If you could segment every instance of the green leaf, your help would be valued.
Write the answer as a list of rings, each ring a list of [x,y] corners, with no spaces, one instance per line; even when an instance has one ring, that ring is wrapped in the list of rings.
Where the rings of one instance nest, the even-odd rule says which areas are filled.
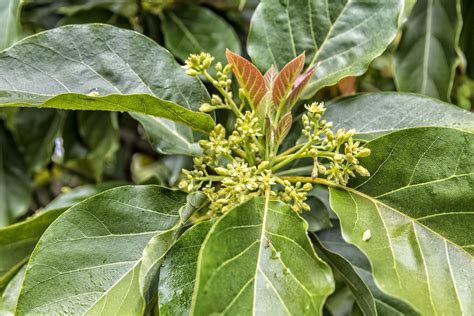
[[[403,6],[401,0],[376,0],[372,1],[350,0],[329,0],[325,1],[313,0],[294,0],[290,1],[270,0],[262,0],[253,15],[248,42],[248,51],[253,60],[260,69],[267,70],[272,64],[280,69],[288,62],[302,52],[306,52],[306,65],[310,66],[320,63],[318,69],[307,89],[305,94],[312,95],[322,87],[335,84],[341,79],[347,76],[359,75],[365,72],[370,62],[382,53],[396,35],[398,24],[398,18]]]
[[[90,110],[130,112],[139,112],[150,115],[169,119],[181,123],[199,131],[208,132],[213,129],[214,123],[211,117],[207,114],[191,111],[175,103],[157,98],[153,96],[145,94],[121,95],[116,94],[100,97],[73,93],[59,94],[53,97],[36,94],[17,92],[12,92],[4,90],[0,92],[0,107],[28,107],[37,108],[41,107],[71,110]]]
[[[342,278],[352,293],[355,300],[365,315],[377,315],[375,302],[371,292],[363,280],[359,276],[354,269],[354,268],[347,260],[325,248],[314,234],[312,240],[319,256],[330,265],[335,274]]]
[[[240,314],[321,314],[324,300],[334,290],[334,282],[329,267],[317,257],[306,233],[308,226],[289,206],[277,201],[269,201],[262,198],[254,198],[231,210],[219,219],[209,233],[200,251],[192,308],[192,314],[203,315],[218,313],[231,315]]]
[[[40,213],[22,222],[6,227],[0,229],[0,258],[3,258],[0,261],[0,288],[4,287],[20,268],[25,264],[38,241],[46,229],[64,210],[59,209]]]
[[[65,111],[59,111],[51,109],[20,109],[15,118],[15,127],[14,131],[16,140],[24,155],[29,170],[34,171],[39,171],[51,161],[55,140],[60,134],[66,115]]]
[[[141,267],[145,248],[152,238],[162,233],[167,233],[180,225],[182,212],[189,212],[185,193],[156,186],[125,186],[106,191],[72,207],[53,223],[44,234],[32,255],[27,269],[17,308],[18,314],[48,314],[71,313],[112,315],[116,314],[137,315],[142,313],[145,305],[140,280]]]
[[[331,206],[340,219],[344,239],[358,247],[370,259],[375,279],[385,292],[406,301],[422,314],[472,314],[474,310],[471,287],[471,281],[474,274],[473,246],[474,242],[472,232],[474,228],[474,198],[472,191],[474,180],[474,134],[456,129],[435,127],[402,130],[376,139],[366,145],[373,152],[369,157],[361,159],[361,164],[371,172],[370,178],[358,178],[349,185],[353,188],[330,189]]]
[[[226,21],[209,9],[201,6],[191,5],[182,5],[163,12],[162,29],[165,42],[165,47],[169,50],[182,61],[186,60],[189,55],[193,53],[207,52],[214,56],[218,62],[225,63],[226,59],[224,50],[229,49],[235,52],[240,52],[240,42],[234,30]]]
[[[144,294],[147,301],[153,302],[153,299],[157,297],[161,265],[165,256],[173,247],[182,228],[187,224],[189,219],[194,212],[200,209],[208,204],[208,200],[207,196],[200,192],[195,192],[188,195],[187,198],[186,205],[181,208],[179,212],[180,216],[180,224],[174,229],[162,234],[160,234],[152,238],[144,250],[143,255],[143,260],[140,275],[140,283]]]
[[[47,205],[43,210],[48,211],[59,209],[65,210],[70,207],[92,196],[110,189],[128,184],[125,182],[116,182],[106,182],[97,184],[83,185],[75,188],[67,192],[63,193],[58,196]]]
[[[334,222],[334,228],[328,229],[317,233],[317,235],[323,251],[334,258],[331,264],[334,270],[335,268],[348,273],[345,276],[350,283],[352,279],[355,279],[354,285],[358,284],[363,290],[363,286],[359,284],[357,279],[362,281],[370,291],[370,295],[375,301],[377,313],[380,315],[419,315],[409,305],[382,292],[373,280],[370,264],[365,256],[354,246],[345,242],[342,237],[339,225]],[[334,267],[337,263],[338,267]],[[348,282],[348,287],[351,287]],[[354,297],[357,294],[353,293]]]
[[[0,53],[0,106],[43,107],[78,110],[132,111],[170,119],[204,132],[210,131],[215,124],[208,114],[192,112],[199,108],[200,104],[209,100],[207,92],[199,80],[188,76],[175,61],[170,53],[151,40],[135,32],[106,25],[93,24],[66,26],[51,30],[29,37]]]
[[[337,288],[332,295],[328,297],[327,301],[324,306],[325,310],[329,312],[324,314],[327,314],[337,316],[341,315],[345,315],[358,316],[352,312],[353,308],[358,305],[356,305],[351,292],[348,287],[344,287],[340,288]]]
[[[334,129],[344,128],[348,129],[355,128],[357,131],[357,139],[370,140],[382,135],[405,128],[421,126],[444,126],[455,127],[470,130],[474,130],[474,114],[438,100],[414,94],[398,93],[389,92],[387,93],[379,93],[363,94],[342,98],[328,104],[327,110],[323,119],[334,122]]]
[[[450,100],[451,92],[456,68],[459,63],[457,53],[462,23],[460,0],[418,0],[414,7],[408,20],[403,27],[403,34],[395,58],[395,78],[399,91],[416,92],[446,101]]]
[[[26,167],[21,154],[18,150],[10,132],[5,128],[2,121],[0,121],[0,227],[14,222],[19,217],[25,214],[30,203],[31,197],[31,189],[30,178],[26,173]]]
[[[212,226],[211,222],[202,222],[192,227],[181,236],[167,254],[164,260],[160,271],[159,286],[158,292],[160,308],[160,315],[182,315],[189,314],[196,275],[196,271],[199,252],[202,244],[207,234]]]
[[[5,48],[9,46],[15,42],[20,36],[21,31],[20,22],[20,14],[21,0],[0,0],[0,50]]]
[[[15,313],[17,302],[19,296],[24,275],[27,266],[23,266],[17,273],[7,286],[3,292],[0,298],[0,315],[5,316],[11,316],[15,315]]]
[[[178,155],[199,156],[202,154],[202,150],[200,146],[197,142],[197,138],[190,129],[167,120],[137,113],[130,113],[132,117],[138,121],[143,126],[146,135],[151,145],[159,152],[163,154]]]

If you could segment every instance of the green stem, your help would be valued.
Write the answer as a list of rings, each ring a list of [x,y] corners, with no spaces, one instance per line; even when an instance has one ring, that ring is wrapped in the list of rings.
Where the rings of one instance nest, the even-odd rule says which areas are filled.
[[[227,91],[225,91],[222,87],[218,85],[218,82],[206,71],[208,70],[204,70],[203,73],[204,75],[207,79],[221,94],[225,99],[230,108],[235,114],[238,117],[243,117],[243,115],[239,110],[236,104],[232,98],[230,96]]]
[[[247,160],[251,166],[255,165],[255,161],[254,156],[248,144],[246,142],[243,146],[244,149],[247,155]]]
[[[277,163],[282,161],[286,159],[288,156],[289,155],[296,151],[299,148],[305,144],[299,144],[292,147],[284,152],[280,154],[275,158],[275,162]]]
[[[326,179],[298,176],[286,176],[282,177],[279,177],[283,180],[287,180],[293,183],[301,182],[302,183],[306,183],[321,184],[330,187],[334,187],[347,189],[346,187],[335,183]]]
[[[226,177],[223,176],[211,175],[209,176],[197,178],[198,180],[205,181],[220,181]]]
[[[252,136],[252,138],[256,144],[258,146],[259,150],[263,152],[265,149],[261,143],[257,138],[256,136]]]
[[[240,149],[233,149],[234,152],[242,158],[245,159],[247,159],[247,156],[246,152]]]
[[[308,142],[302,147],[294,154],[288,157],[284,160],[278,163],[272,167],[272,171],[275,171],[283,167],[296,159],[300,158],[302,153],[309,148],[312,144],[312,142]]]
[[[305,166],[296,168],[292,168],[287,170],[280,171],[274,174],[277,176],[281,177],[281,176],[300,175],[304,174],[305,175],[310,175],[313,169],[313,165],[309,165],[311,166]]]

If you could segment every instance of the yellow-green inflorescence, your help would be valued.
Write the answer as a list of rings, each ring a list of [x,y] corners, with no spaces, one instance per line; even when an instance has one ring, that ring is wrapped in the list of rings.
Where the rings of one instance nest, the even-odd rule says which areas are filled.
[[[202,53],[198,55],[191,55],[185,66],[188,74],[194,76],[204,75],[223,96],[213,95],[211,104],[206,103],[201,106],[201,111],[208,112],[218,109],[228,109],[233,111],[237,117],[233,131],[227,132],[223,126],[218,123],[207,139],[199,142],[203,152],[202,156],[194,158],[194,170],[183,170],[183,178],[179,184],[180,189],[190,192],[201,190],[210,200],[209,217],[224,213],[234,206],[254,196],[262,196],[266,195],[290,204],[293,210],[299,212],[311,209],[307,203],[307,193],[313,189],[314,179],[322,179],[336,185],[346,185],[350,177],[355,177],[356,173],[362,176],[369,176],[369,172],[359,164],[358,158],[368,156],[371,151],[352,139],[356,131],[340,129],[334,134],[332,130],[332,123],[321,119],[326,110],[322,103],[315,102],[305,106],[306,112],[302,116],[303,128],[301,132],[303,141],[298,142],[295,146],[282,152],[277,152],[281,141],[275,135],[279,133],[276,128],[283,119],[272,121],[277,111],[267,110],[264,118],[245,96],[249,93],[240,88],[240,107],[233,100],[229,75],[232,70],[230,65],[223,67],[219,62],[216,66],[217,79],[212,78],[207,71],[214,61],[210,55]],[[292,162],[301,158],[313,159],[311,177],[293,177],[297,179],[309,179],[309,182],[292,181],[292,177],[279,176],[278,172]],[[266,98],[262,102],[267,102],[271,98]]]

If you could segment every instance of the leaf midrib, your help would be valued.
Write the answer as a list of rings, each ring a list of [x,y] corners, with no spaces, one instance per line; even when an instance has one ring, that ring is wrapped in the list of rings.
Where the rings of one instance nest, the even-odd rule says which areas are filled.
[[[261,255],[262,251],[263,240],[265,237],[265,230],[269,204],[270,196],[269,194],[266,194],[265,199],[265,203],[263,213],[262,225],[261,232],[259,240],[259,250],[256,262],[256,267],[254,277],[253,276],[254,282],[254,290],[253,301],[252,308],[253,306],[252,314],[255,315],[256,306],[257,288],[257,276],[260,265]]]
[[[421,91],[426,94],[427,83],[428,75],[428,66],[429,52],[431,41],[432,22],[432,18],[433,0],[427,0],[426,19],[426,27],[424,47],[423,56],[423,65],[422,82]]]
[[[320,53],[332,34],[332,33],[334,29],[334,25],[336,25],[340,17],[341,17],[352,2],[352,0],[348,0],[345,5],[343,9],[342,9],[337,17],[334,21],[331,21],[330,16],[328,16],[328,19],[331,25],[325,37],[319,46],[318,50],[317,51],[311,61],[308,67],[309,68],[313,66],[318,58]],[[328,8],[329,6],[328,1],[326,1],[326,4]],[[309,0],[307,1],[311,1],[313,0]]]
[[[14,14],[13,14],[15,10],[13,10],[13,3],[18,0],[13,0],[15,1],[8,1],[9,5],[6,11],[7,13],[7,17],[6,26],[3,38],[6,39],[10,38],[9,37],[8,34],[10,30],[11,32],[11,25],[15,25],[13,26],[14,28],[16,27],[15,23],[10,23],[12,19],[13,16],[17,16]],[[6,42],[2,43],[4,44],[8,43]],[[9,13],[11,14],[8,14]]]

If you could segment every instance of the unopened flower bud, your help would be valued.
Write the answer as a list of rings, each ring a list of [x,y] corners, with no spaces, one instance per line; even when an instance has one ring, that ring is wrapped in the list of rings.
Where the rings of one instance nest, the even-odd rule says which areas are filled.
[[[349,140],[349,139],[355,135],[356,131],[355,129],[351,129],[345,133],[345,141]]]
[[[365,148],[361,149],[358,153],[358,157],[366,157],[370,155],[371,151],[369,148]]]
[[[323,165],[318,165],[318,169],[319,173],[324,174],[326,174],[327,168]]]
[[[269,165],[269,161],[262,161],[258,166],[258,171],[264,171]]]
[[[339,129],[336,133],[336,141],[338,144],[342,144],[344,142],[344,138],[345,130],[343,129]]]
[[[326,137],[328,140],[329,141],[333,141],[334,139],[334,135],[332,131],[330,129],[328,132],[327,130]]]
[[[230,171],[227,169],[222,167],[218,167],[213,170],[219,175],[226,176],[230,175]]]
[[[195,77],[195,76],[199,76],[201,73],[198,71],[194,69],[190,69],[192,68],[188,69],[187,68],[186,73],[187,75]]]
[[[359,165],[356,165],[355,167],[355,171],[362,176],[366,177],[370,176],[370,175],[369,171],[365,168]]]
[[[222,99],[218,95],[214,94],[215,95],[212,95],[211,101],[212,105],[217,106],[222,105],[223,103]]]
[[[227,64],[223,69],[222,73],[223,72],[225,74],[229,74],[231,70],[231,65]]]
[[[200,106],[199,110],[202,112],[210,112],[214,110],[214,106],[213,108],[209,103],[204,103]]]

